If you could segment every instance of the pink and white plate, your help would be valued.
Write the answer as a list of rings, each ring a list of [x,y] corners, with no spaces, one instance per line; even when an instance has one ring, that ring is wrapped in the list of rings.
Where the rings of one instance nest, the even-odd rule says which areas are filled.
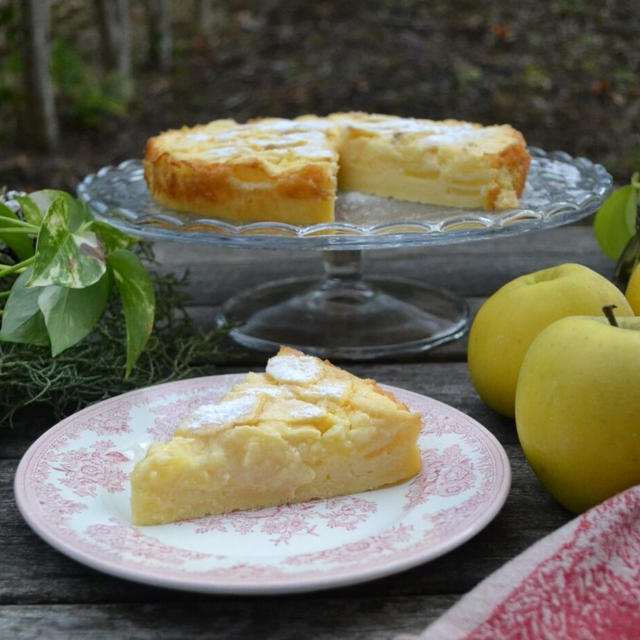
[[[209,593],[263,594],[309,591],[363,582],[414,567],[456,548],[486,526],[501,509],[510,488],[510,466],[505,452],[494,436],[477,422],[446,404],[402,389],[387,387],[402,401],[423,416],[424,427],[419,440],[424,464],[421,474],[397,486],[350,496],[203,518],[168,525],[141,527],[131,525],[128,474],[152,442],[169,437],[180,418],[200,404],[217,400],[241,375],[223,375],[169,383],[138,390],[95,404],[67,418],[43,434],[24,455],[15,477],[15,496],[20,511],[34,531],[59,551],[93,568],[120,577],[159,586]]]

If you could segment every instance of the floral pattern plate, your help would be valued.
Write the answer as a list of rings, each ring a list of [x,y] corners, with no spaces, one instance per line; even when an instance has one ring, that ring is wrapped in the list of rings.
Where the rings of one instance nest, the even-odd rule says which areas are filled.
[[[501,509],[510,488],[510,466],[503,448],[491,433],[475,421],[448,405],[409,391],[387,386],[400,400],[422,415],[424,425],[419,441],[423,459],[423,472],[405,483],[362,494],[197,519],[168,525],[141,527],[130,524],[128,474],[152,442],[169,437],[180,418],[200,404],[217,400],[241,375],[223,375],[174,382],[138,390],[95,404],[65,419],[42,435],[28,450],[19,464],[15,480],[15,496],[20,511],[34,531],[59,551],[90,567],[116,576],[153,585],[209,593],[264,594],[308,591],[357,583],[392,574],[436,558],[463,543],[486,526]]]

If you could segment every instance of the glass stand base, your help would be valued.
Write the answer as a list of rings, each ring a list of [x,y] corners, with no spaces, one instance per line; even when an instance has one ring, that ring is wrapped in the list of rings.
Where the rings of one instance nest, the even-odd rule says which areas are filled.
[[[230,334],[235,341],[246,347],[274,353],[282,343],[318,356],[332,359],[363,360],[418,353],[463,336],[469,321],[469,310],[465,301],[450,292],[405,279],[393,278],[349,278],[343,274],[323,280],[304,278],[289,279],[259,286],[232,298],[224,305],[218,317],[219,326],[230,322],[234,327]]]

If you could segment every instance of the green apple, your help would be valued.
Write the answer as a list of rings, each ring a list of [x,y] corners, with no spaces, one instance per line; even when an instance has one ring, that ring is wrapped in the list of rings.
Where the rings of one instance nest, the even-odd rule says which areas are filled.
[[[636,315],[640,315],[640,263],[638,263],[633,270],[625,290],[625,296]]]
[[[533,341],[522,364],[516,394],[516,426],[521,445],[529,463],[544,486],[567,509],[579,513],[615,494],[640,482],[640,317],[617,317],[618,326],[611,326],[605,317],[575,317],[562,318],[548,326]]]
[[[634,315],[623,293],[609,280],[586,266],[570,263],[566,263],[518,277],[502,287],[486,300],[475,316],[469,333],[467,359],[471,379],[479,395],[491,408],[508,417],[514,417],[516,386],[521,363],[530,344],[540,331],[552,322],[566,316],[600,314],[604,305],[617,305],[616,314],[620,316]]]

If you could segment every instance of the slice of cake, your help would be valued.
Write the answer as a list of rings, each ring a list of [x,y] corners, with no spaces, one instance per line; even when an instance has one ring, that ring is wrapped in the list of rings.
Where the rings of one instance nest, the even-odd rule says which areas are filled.
[[[408,479],[421,469],[420,453],[416,443],[421,427],[421,418],[371,380],[361,379],[323,360],[283,346],[278,354],[268,361],[265,373],[248,373],[243,382],[235,385],[218,403],[201,406],[183,420],[170,441],[153,444],[131,474],[131,506],[134,525],[151,525],[210,515],[361,492]]]
[[[340,125],[341,133],[339,183],[340,190],[356,191],[417,202],[438,204],[455,207],[503,210],[516,207],[524,185],[530,161],[523,136],[509,125],[487,126],[453,120],[435,121],[355,112],[331,114],[330,119]]]
[[[275,118],[259,119],[241,125],[232,120],[221,120],[205,125],[168,131],[148,140],[143,161],[145,179],[151,196],[157,201],[171,208],[244,224],[266,220],[301,225],[315,224],[333,220],[338,168],[337,142],[339,137],[338,127],[329,120],[309,116],[293,120]]]

